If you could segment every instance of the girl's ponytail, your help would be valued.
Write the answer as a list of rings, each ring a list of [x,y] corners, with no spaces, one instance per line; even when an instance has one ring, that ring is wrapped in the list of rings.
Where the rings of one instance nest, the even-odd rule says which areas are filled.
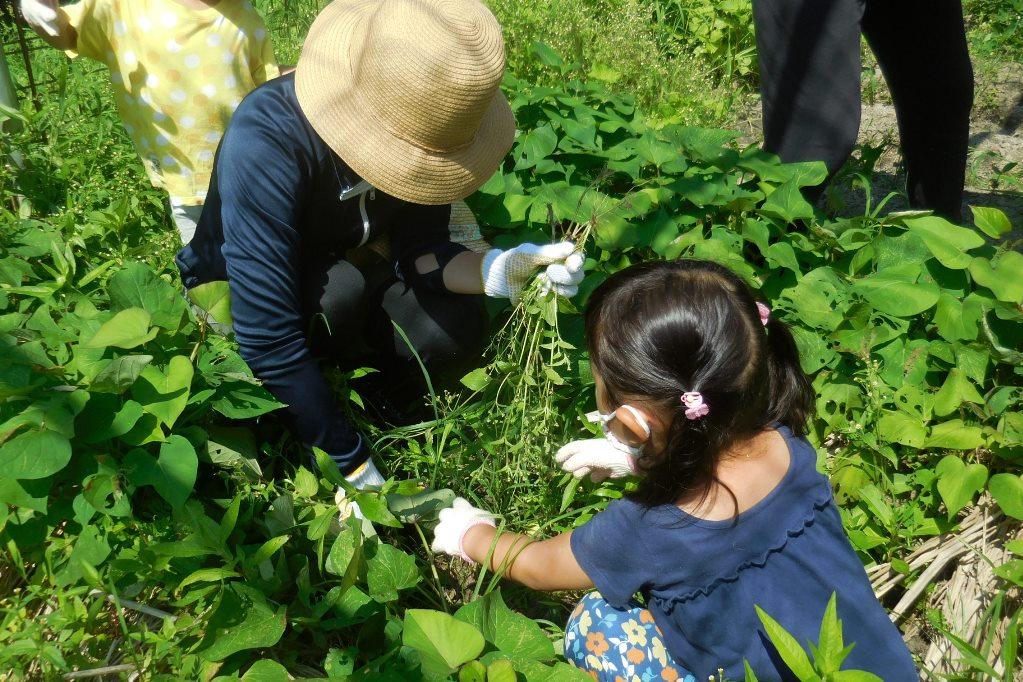
[[[767,338],[768,364],[770,384],[770,403],[768,414],[771,422],[784,424],[797,436],[805,435],[808,420],[814,411],[814,395],[812,385],[801,367],[798,349],[788,325],[771,315],[765,326]]]

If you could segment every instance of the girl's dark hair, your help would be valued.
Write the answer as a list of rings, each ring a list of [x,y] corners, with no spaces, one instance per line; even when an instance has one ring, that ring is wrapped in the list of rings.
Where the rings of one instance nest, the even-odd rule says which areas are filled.
[[[603,381],[608,399],[615,405],[639,398],[650,401],[672,415],[665,453],[640,458],[639,464],[646,474],[633,497],[645,505],[669,504],[692,494],[702,501],[709,491],[720,459],[732,446],[780,423],[788,427],[797,435],[803,435],[814,404],[813,390],[799,363],[798,349],[787,326],[772,315],[766,327],[762,325],[752,291],[739,276],[717,263],[691,259],[654,261],[634,265],[609,277],[590,297],[585,318],[587,340],[592,366]],[[680,396],[689,391],[700,391],[711,411],[700,419],[688,420]]]

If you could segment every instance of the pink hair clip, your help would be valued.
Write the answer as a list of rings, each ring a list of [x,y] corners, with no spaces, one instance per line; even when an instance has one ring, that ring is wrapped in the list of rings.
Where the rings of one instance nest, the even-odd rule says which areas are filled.
[[[758,301],[756,305],[762,325],[766,326],[770,318],[771,309],[765,304]]]
[[[681,402],[686,406],[685,415],[689,420],[697,420],[709,413],[709,407],[704,401],[702,394],[699,392],[684,392],[681,397]]]

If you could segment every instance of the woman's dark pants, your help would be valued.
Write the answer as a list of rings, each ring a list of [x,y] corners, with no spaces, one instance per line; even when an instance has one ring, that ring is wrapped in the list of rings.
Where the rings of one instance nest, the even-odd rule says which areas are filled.
[[[832,174],[842,166],[854,147],[860,123],[861,32],[876,56],[894,100],[906,170],[909,200],[912,207],[931,209],[952,220],[960,221],[973,92],[973,73],[967,47],[961,0],[752,0],[760,67],[765,147],[787,162],[823,160]]]
[[[382,400],[402,412],[425,394],[426,386],[416,354],[424,364],[436,386],[442,376],[456,379],[479,362],[485,342],[486,320],[481,297],[408,287],[396,277],[390,264],[382,261],[357,267],[347,260],[325,257],[306,260],[303,288],[303,302],[310,325],[309,344],[315,355],[338,362],[343,368],[372,367],[380,371],[362,382],[378,401]],[[396,327],[403,331],[411,345],[403,337]]]

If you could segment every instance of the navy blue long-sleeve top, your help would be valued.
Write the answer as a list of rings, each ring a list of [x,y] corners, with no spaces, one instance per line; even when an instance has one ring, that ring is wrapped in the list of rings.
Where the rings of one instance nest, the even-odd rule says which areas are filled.
[[[346,455],[342,467],[353,468],[366,458],[360,449],[361,439],[341,414],[322,373],[306,345],[307,321],[303,314],[300,289],[303,264],[330,252],[338,254],[387,234],[397,274],[411,284],[419,277],[411,263],[418,257],[450,242],[448,227],[451,205],[427,206],[408,203],[378,191],[351,199],[347,198],[362,180],[318,136],[301,110],[295,93],[293,73],[268,82],[250,93],[238,107],[219,146],[206,202],[193,240],[175,258],[187,289],[211,281],[229,281],[233,324],[241,354],[253,372],[276,398],[286,404],[300,438],[309,446],[317,446],[333,455]]]

